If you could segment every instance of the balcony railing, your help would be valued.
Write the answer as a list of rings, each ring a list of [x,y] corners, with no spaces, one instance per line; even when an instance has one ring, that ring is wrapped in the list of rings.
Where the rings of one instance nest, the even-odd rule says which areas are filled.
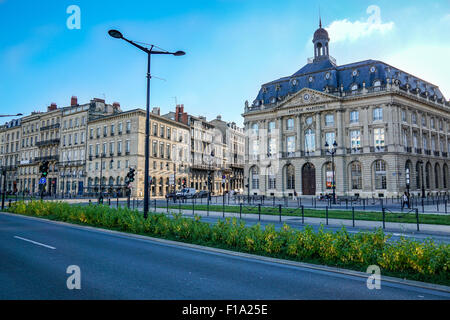
[[[438,151],[434,151],[434,156],[439,157],[440,156],[440,152]]]
[[[50,155],[52,156],[47,156],[37,157],[33,160],[36,162],[51,161],[59,161],[59,155]]]
[[[56,129],[60,128],[60,123],[56,123],[56,124],[45,126],[40,128],[40,131],[42,131]]]
[[[60,141],[60,139],[58,138],[56,139],[54,139],[42,141],[36,142],[36,146],[39,147],[41,147],[51,145],[59,145]]]
[[[444,158],[448,157],[448,153],[446,152],[442,152],[442,157],[446,157]]]
[[[386,146],[377,146],[375,147],[370,147],[370,152],[386,152],[388,151],[388,147]]]
[[[420,148],[415,148],[415,153],[420,154],[422,154],[422,149]]]
[[[429,150],[424,150],[426,155],[431,155],[431,151]]]

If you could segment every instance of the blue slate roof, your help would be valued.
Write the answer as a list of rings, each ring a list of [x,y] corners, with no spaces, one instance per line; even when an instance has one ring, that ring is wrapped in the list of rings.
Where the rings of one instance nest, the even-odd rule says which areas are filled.
[[[264,104],[269,105],[282,100],[288,96],[297,92],[304,88],[310,88],[319,91],[324,91],[327,86],[330,93],[338,94],[342,85],[344,91],[350,91],[355,84],[362,89],[364,81],[367,89],[370,89],[377,80],[381,82],[381,86],[386,85],[386,78],[400,80],[400,87],[405,88],[408,83],[410,91],[419,88],[421,94],[428,92],[429,96],[436,96],[437,100],[445,100],[445,98],[437,86],[378,60],[367,60],[340,66],[335,65],[332,61],[328,59],[315,62],[309,63],[296,72],[292,75],[264,84],[261,88],[253,104],[254,105]],[[356,70],[356,77],[352,72]],[[328,80],[325,76],[329,73]]]

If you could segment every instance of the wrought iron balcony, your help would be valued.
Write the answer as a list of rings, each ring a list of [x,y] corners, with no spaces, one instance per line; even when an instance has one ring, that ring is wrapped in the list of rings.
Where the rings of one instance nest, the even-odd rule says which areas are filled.
[[[36,146],[38,147],[42,147],[52,145],[59,145],[60,143],[60,139],[59,138],[55,139],[47,140],[36,142]]]
[[[60,127],[60,123],[56,123],[56,124],[45,126],[40,128],[40,131],[50,130],[55,129],[59,129]]]

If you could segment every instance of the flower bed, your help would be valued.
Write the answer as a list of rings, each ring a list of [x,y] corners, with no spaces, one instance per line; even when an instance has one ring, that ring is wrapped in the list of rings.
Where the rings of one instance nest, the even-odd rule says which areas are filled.
[[[390,238],[380,228],[375,232],[362,232],[351,234],[344,228],[336,232],[325,232],[322,227],[316,233],[309,225],[303,230],[295,230],[285,224],[280,230],[275,230],[274,225],[268,225],[263,230],[259,224],[247,228],[244,222],[233,219],[220,220],[213,225],[201,221],[198,215],[194,219],[181,217],[178,213],[171,216],[163,214],[150,214],[148,219],[144,219],[142,213],[125,208],[113,209],[100,205],[81,206],[68,204],[63,202],[49,202],[36,201],[28,203],[20,202],[14,203],[8,212],[94,226],[127,232],[181,241],[292,260],[316,263],[365,271],[369,265],[377,265],[382,269],[382,274],[447,285],[450,284],[449,270],[450,244],[437,244],[430,240],[419,242],[403,238],[398,241],[386,241]]]

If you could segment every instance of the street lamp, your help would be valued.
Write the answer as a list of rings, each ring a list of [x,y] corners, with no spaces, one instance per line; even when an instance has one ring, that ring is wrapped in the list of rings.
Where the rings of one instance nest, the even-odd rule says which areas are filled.
[[[334,157],[336,153],[337,147],[338,145],[336,141],[335,140],[331,148],[330,147],[327,141],[326,140],[325,147],[326,149],[327,147],[327,152],[331,155],[332,159],[332,185],[333,195],[332,193],[333,200],[333,204],[336,204],[336,197],[335,188],[336,190],[335,181],[335,170]]]
[[[11,117],[20,116],[24,115],[21,113],[19,113],[15,115],[0,115],[0,117]]]
[[[154,45],[152,45],[148,48],[142,46],[134,42],[123,37],[122,33],[117,30],[109,30],[108,33],[111,37],[118,39],[122,39],[134,46],[148,54],[147,77],[147,92],[146,115],[146,122],[145,145],[145,153],[144,184],[144,218],[146,219],[148,215],[149,205],[149,183],[148,179],[149,173],[149,131],[150,123],[149,125],[150,111],[150,85],[151,75],[150,71],[151,61],[151,54],[170,54],[176,56],[180,56],[185,55],[185,51],[178,51],[174,52],[162,51],[153,50]]]
[[[210,156],[209,164],[208,179],[208,189],[209,193],[208,198],[210,202],[211,199],[212,186],[211,175],[211,164],[214,159],[215,154],[214,151],[215,150],[212,150]]]

